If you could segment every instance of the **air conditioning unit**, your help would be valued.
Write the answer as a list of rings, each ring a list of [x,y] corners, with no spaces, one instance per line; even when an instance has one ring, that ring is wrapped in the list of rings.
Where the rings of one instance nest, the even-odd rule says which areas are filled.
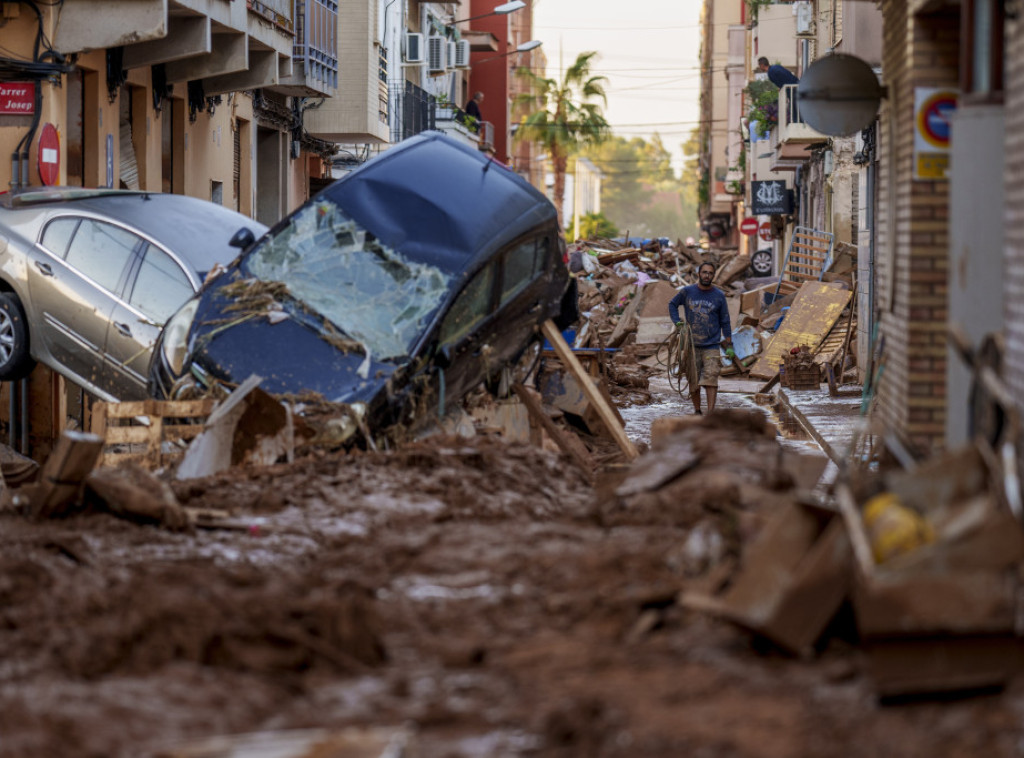
[[[470,54],[471,52],[469,40],[461,40],[456,43],[456,48],[454,60],[456,68],[468,68],[470,64]]]
[[[814,27],[814,15],[813,4],[805,0],[801,0],[793,4],[793,13],[796,18],[795,29],[796,34],[802,36],[809,35],[813,36],[815,32]]]
[[[435,35],[430,35],[427,39],[427,59],[428,71],[433,72],[444,72],[447,68],[447,41],[443,36]]]
[[[423,34],[419,33],[406,33],[405,38],[405,62],[410,63],[424,63],[424,53]]]

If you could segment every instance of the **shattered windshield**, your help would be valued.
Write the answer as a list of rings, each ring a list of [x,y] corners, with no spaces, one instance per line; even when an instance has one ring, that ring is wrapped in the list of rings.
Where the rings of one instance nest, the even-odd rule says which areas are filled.
[[[363,344],[376,360],[406,356],[430,317],[448,291],[451,278],[434,266],[409,261],[400,252],[386,247],[330,200],[323,199],[297,212],[289,224],[252,251],[243,264],[247,272],[263,280],[284,283],[292,295],[323,316],[346,335]]]

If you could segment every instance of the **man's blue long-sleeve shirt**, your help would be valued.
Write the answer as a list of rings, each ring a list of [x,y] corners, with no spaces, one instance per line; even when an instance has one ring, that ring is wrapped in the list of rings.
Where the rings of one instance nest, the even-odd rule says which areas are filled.
[[[679,322],[679,306],[683,305],[687,322],[690,328],[694,346],[702,348],[718,346],[723,339],[731,339],[731,325],[726,298],[722,292],[713,286],[708,290],[702,290],[698,284],[692,284],[678,291],[669,304],[669,314],[674,324]]]

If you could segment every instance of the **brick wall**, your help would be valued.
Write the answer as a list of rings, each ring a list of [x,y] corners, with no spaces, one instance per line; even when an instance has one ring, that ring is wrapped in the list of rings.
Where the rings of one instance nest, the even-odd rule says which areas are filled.
[[[913,180],[913,151],[915,130],[914,95],[915,87],[956,86],[958,75],[959,35],[959,10],[955,8],[946,13],[909,16],[905,2],[890,0],[884,4],[884,73],[889,95],[883,107],[880,138],[879,237],[879,284],[877,299],[884,339],[883,367],[874,414],[899,433],[923,455],[942,447],[945,428],[946,381],[946,304],[948,260],[948,182]]]
[[[1004,376],[1020,408],[1024,406],[1024,186],[1020,179],[1024,170],[1024,22],[1007,22],[1005,56],[1006,60],[1005,101],[1006,132],[1005,205],[1005,254],[1006,258],[1005,309],[1006,356],[1004,366]]]

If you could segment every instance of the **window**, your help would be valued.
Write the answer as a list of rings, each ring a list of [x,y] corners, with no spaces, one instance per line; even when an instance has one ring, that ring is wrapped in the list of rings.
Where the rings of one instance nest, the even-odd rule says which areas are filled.
[[[119,281],[132,252],[140,241],[134,234],[111,224],[88,219],[83,219],[71,243],[66,256],[67,263],[106,289],[116,294]]]
[[[43,234],[42,245],[56,256],[64,258],[67,252],[68,244],[79,222],[78,218],[60,218],[48,224]]]
[[[968,100],[983,101],[1001,101],[1004,84],[1004,48],[1003,41],[1005,16],[1003,3],[996,0],[965,0],[961,10],[961,87]]]
[[[477,273],[460,294],[446,316],[440,332],[441,344],[455,344],[470,333],[490,312],[491,299],[494,277],[494,266],[490,266]]]
[[[147,248],[129,299],[129,303],[157,323],[162,324],[195,292],[186,274],[173,258],[162,250],[150,244]]]
[[[511,299],[527,285],[533,278],[536,268],[537,247],[536,240],[531,240],[521,243],[507,251],[503,259],[502,289],[501,300],[503,304]]]

